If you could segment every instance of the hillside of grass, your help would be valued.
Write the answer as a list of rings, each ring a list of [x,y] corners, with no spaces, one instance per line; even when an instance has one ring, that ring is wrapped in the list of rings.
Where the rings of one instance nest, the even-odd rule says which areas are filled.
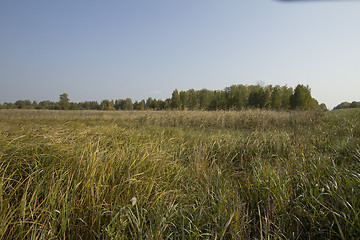
[[[121,112],[101,111],[0,110],[0,239],[360,239],[360,111],[355,109],[325,112],[312,112],[249,110],[236,112],[228,111],[203,112],[199,111],[125,111]]]

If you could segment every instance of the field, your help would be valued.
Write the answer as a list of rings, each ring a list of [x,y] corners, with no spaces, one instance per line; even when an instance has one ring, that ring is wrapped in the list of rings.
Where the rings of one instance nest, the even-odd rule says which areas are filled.
[[[350,109],[326,112],[298,112],[249,110],[237,112],[147,111],[72,111],[0,110],[0,239],[360,239],[360,110]]]

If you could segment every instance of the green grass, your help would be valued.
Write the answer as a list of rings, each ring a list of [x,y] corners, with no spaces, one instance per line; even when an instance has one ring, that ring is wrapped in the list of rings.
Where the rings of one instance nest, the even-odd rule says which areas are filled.
[[[0,239],[360,239],[360,111],[352,109],[322,113],[316,112],[280,112],[253,110],[234,112],[169,112],[64,111],[0,110]],[[129,200],[135,196],[138,201],[133,207]]]

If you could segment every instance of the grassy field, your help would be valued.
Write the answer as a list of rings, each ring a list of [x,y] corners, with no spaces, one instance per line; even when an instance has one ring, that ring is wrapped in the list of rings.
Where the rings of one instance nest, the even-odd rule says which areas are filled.
[[[349,109],[323,113],[315,112],[280,112],[253,110],[234,112],[174,112],[69,111],[0,110],[0,239],[360,239],[360,110]],[[136,204],[129,202],[135,196]]]

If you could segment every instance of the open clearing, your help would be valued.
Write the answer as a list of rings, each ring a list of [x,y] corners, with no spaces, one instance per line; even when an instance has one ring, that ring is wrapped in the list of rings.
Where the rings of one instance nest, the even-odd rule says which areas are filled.
[[[63,111],[0,110],[0,239],[253,239],[360,239],[360,110],[354,109],[327,112],[297,112],[249,110],[237,112],[227,111],[206,112],[194,111]]]

